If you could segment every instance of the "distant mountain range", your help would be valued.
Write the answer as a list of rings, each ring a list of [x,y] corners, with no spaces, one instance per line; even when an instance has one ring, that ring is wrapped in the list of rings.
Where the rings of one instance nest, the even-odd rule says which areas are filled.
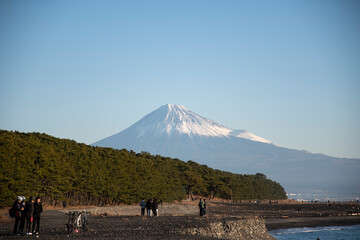
[[[244,130],[236,130],[224,126],[199,115],[189,110],[183,106],[167,104],[150,113],[128,128],[118,133],[97,142],[91,145],[121,149],[125,148],[139,152],[143,151],[184,160],[191,160],[219,169],[232,172],[246,174],[263,173],[271,179],[279,182],[289,194],[291,198],[304,199],[319,199],[346,200],[360,198],[360,159],[335,158],[321,154],[313,154],[306,151],[302,151],[280,147],[263,138]]]

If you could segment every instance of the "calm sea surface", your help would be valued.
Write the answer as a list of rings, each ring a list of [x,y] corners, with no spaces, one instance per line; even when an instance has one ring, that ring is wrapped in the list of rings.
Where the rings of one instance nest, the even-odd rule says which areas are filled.
[[[272,236],[279,240],[315,240],[318,238],[321,240],[360,240],[360,225],[353,225],[351,226],[336,226],[328,227],[306,228],[300,228],[282,229],[270,231],[269,232]]]

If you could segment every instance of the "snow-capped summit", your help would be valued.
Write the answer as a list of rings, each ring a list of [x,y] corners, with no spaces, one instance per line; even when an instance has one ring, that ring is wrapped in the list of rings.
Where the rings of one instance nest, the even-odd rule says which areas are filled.
[[[166,104],[149,114],[133,125],[129,127],[139,137],[149,134],[155,135],[167,133],[167,135],[180,134],[185,134],[189,136],[196,136],[223,137],[227,137],[232,136],[265,143],[271,143],[271,142],[263,138],[257,136],[245,130],[236,130],[226,127],[206,118],[199,115],[189,110],[184,106],[172,104]]]
[[[211,136],[227,136],[231,130],[212,121],[200,116],[189,110],[185,107],[180,105],[168,104],[161,107],[144,118],[143,119],[146,125],[153,125],[153,127],[162,132],[166,132],[168,134],[177,133],[190,135]],[[152,120],[150,122],[146,120]]]

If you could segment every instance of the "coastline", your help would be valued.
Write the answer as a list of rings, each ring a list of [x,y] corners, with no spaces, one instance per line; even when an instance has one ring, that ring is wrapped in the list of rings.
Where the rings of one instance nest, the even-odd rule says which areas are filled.
[[[276,230],[280,229],[299,228],[309,227],[313,228],[318,227],[337,226],[360,225],[360,216],[330,216],[326,217],[301,217],[288,219],[270,218],[266,219],[265,222],[268,231]]]
[[[124,206],[89,207],[84,206],[72,207],[68,209],[45,209],[42,218],[42,232],[40,238],[49,239],[57,239],[67,237],[65,229],[66,218],[64,213],[74,210],[84,210],[92,212],[89,218],[90,232],[78,233],[70,236],[85,239],[100,239],[105,237],[109,239],[174,239],[215,239],[219,238],[228,239],[248,239],[235,237],[244,232],[255,239],[273,239],[267,233],[267,231],[292,228],[333,226],[360,225],[360,215],[352,216],[353,213],[358,211],[360,205],[355,203],[323,204],[316,203],[312,204],[293,203],[289,204],[269,204],[264,202],[260,204],[246,203],[238,204],[215,201],[209,201],[207,210],[208,216],[204,218],[198,216],[198,207],[196,201],[185,201],[180,203],[159,205],[159,217],[140,217],[140,207],[136,205]],[[19,239],[11,234],[14,219],[6,218],[7,211],[1,211],[0,226],[0,239]]]

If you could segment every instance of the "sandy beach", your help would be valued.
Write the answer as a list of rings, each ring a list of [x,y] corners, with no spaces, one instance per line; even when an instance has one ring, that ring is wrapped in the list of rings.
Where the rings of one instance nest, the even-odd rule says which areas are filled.
[[[110,239],[249,239],[245,237],[235,238],[219,232],[206,233],[202,235],[196,233],[217,225],[226,226],[229,222],[240,221],[250,225],[259,224],[259,226],[264,222],[268,230],[285,228],[302,227],[332,226],[360,224],[360,215],[351,215],[359,210],[359,203],[313,204],[272,204],[264,203],[260,204],[246,203],[239,204],[216,202],[208,203],[207,218],[198,217],[198,210],[196,202],[185,202],[176,204],[164,204],[159,207],[159,217],[140,217],[140,207],[136,206],[81,207],[68,209],[48,209],[44,211],[41,221],[41,232],[39,236],[32,236],[32,238],[43,239],[63,239],[67,238],[88,239],[99,239],[103,238]],[[64,213],[74,209],[91,211],[88,224],[88,231],[67,235],[66,226],[67,219]],[[0,239],[18,239],[22,236],[11,236],[14,219],[6,218],[6,211],[2,210],[1,214],[0,229]],[[239,228],[247,229],[247,226],[239,226]],[[188,235],[192,231],[195,235]],[[254,228],[258,226],[248,226]],[[252,239],[262,239],[256,237]]]

